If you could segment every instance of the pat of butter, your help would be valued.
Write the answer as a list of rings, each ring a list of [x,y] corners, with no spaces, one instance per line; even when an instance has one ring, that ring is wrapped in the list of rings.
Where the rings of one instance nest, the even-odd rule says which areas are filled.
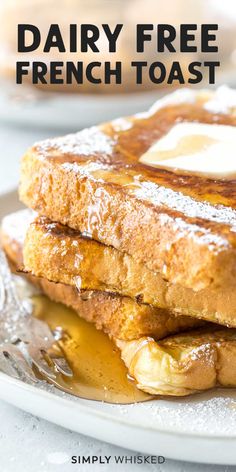
[[[219,178],[236,178],[236,127],[226,125],[195,123],[180,123],[173,126],[166,135],[165,135],[151,146],[146,153],[141,156],[140,162],[151,166],[203,174],[210,177]]]

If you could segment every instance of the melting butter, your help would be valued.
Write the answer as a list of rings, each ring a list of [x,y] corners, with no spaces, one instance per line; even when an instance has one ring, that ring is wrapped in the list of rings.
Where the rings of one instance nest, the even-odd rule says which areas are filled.
[[[166,135],[165,135],[151,146],[146,153],[141,156],[140,161],[143,163],[151,166],[190,172],[193,173],[203,174],[212,178],[236,178],[236,127],[227,125],[196,123],[180,123],[173,126]]]
[[[52,330],[59,329],[64,334],[59,344],[73,372],[73,378],[68,378],[60,375],[60,382],[56,382],[58,387],[61,387],[73,395],[92,400],[98,400],[110,403],[118,403],[123,404],[141,402],[149,400],[151,396],[137,389],[135,383],[129,378],[127,369],[121,359],[119,350],[109,338],[106,334],[96,329],[93,324],[87,322],[78,316],[76,312],[61,304],[50,301],[46,296],[33,296],[34,312],[34,316],[46,322]]]

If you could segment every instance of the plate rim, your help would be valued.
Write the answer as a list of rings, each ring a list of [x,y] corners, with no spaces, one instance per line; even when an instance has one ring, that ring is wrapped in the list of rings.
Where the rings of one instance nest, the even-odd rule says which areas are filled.
[[[83,411],[83,413],[87,413],[116,423],[140,428],[144,430],[150,430],[154,432],[163,433],[167,433],[170,435],[190,436],[193,438],[198,437],[202,438],[211,439],[215,438],[224,440],[228,438],[232,439],[236,439],[236,432],[233,434],[227,435],[202,432],[199,431],[195,433],[193,432],[185,432],[178,429],[174,430],[172,427],[172,429],[163,427],[160,429],[154,426],[142,425],[135,421],[122,419],[121,417],[116,417],[110,413],[106,412],[102,412],[89,406],[84,405],[80,403],[80,405],[76,404],[76,400],[73,400],[73,395],[71,395],[72,399],[70,401],[70,394],[64,398],[59,395],[52,393],[40,388],[35,387],[32,385],[10,376],[0,371],[0,385],[7,381],[8,384],[12,384],[16,383],[17,387],[27,391],[27,392],[32,394],[36,393],[46,399],[52,400],[56,397],[57,401],[64,403],[69,404],[70,402],[76,406],[78,405]],[[102,402],[95,400],[87,400],[79,397],[78,403],[81,400],[85,402],[87,401],[91,401],[97,404]],[[0,398],[2,394],[2,390],[0,388]],[[127,403],[126,407],[130,406]]]

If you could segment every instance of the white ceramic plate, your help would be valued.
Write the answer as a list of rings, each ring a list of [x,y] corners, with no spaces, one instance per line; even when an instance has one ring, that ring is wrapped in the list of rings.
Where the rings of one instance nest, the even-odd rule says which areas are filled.
[[[121,116],[132,115],[141,111],[145,111],[157,100],[167,93],[167,88],[162,88],[157,86],[155,90],[139,92],[114,94],[79,94],[43,92],[38,89],[30,87],[16,85],[9,81],[5,81],[0,77],[0,120],[9,123],[16,125],[52,129],[65,133],[66,131],[71,132],[107,121]],[[227,71],[218,78],[217,87],[225,83],[235,88],[235,73],[231,74]]]
[[[65,133],[66,129],[68,132],[77,131],[82,128],[91,126],[104,121],[109,121],[114,118],[127,115],[131,115],[138,112],[147,110],[153,103],[163,95],[166,91],[162,89],[155,91],[148,91],[137,93],[110,95],[74,94],[53,93],[45,92],[27,87],[18,88],[20,86],[12,85],[0,80],[0,120],[9,123],[33,127],[39,127],[61,131]]]
[[[163,399],[141,404],[120,406],[79,399],[62,393],[49,386],[48,388],[31,386],[0,373],[0,398],[26,411],[74,431],[120,446],[144,453],[164,456],[168,458],[197,462],[236,465],[236,390],[219,390],[193,396],[189,398]],[[17,193],[13,192],[0,196],[0,218],[5,214],[18,208]]]

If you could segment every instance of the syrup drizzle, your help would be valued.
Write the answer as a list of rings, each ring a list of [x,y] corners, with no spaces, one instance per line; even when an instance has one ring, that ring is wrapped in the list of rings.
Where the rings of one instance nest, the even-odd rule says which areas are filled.
[[[137,388],[134,382],[129,376],[126,368],[120,356],[120,352],[111,340],[103,332],[96,329],[93,324],[89,323],[82,319],[71,309],[61,304],[50,301],[46,296],[39,295],[33,297],[34,310],[34,316],[46,322],[52,330],[62,331],[62,338],[59,342],[61,348],[73,372],[73,378],[68,378],[60,376],[60,385],[63,382],[64,387],[67,392],[76,396],[87,399],[103,401],[109,403],[115,403],[126,404],[146,401],[151,399],[151,396],[143,392]]]

